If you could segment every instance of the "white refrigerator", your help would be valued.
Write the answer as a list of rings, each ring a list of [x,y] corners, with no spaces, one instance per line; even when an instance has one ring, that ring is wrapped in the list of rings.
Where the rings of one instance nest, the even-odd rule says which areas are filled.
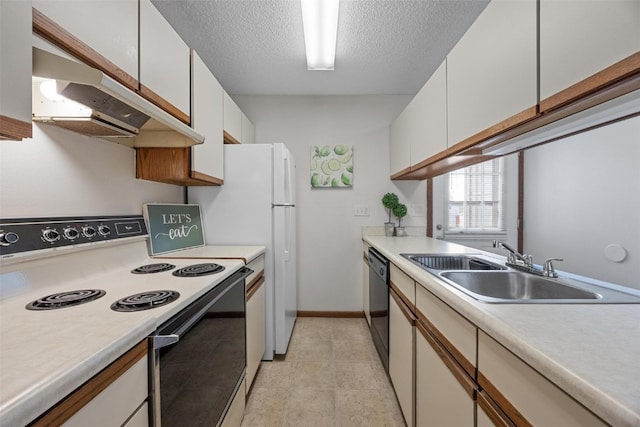
[[[286,353],[297,315],[296,223],[295,196],[295,160],[284,144],[250,144],[224,145],[224,184],[219,187],[189,187],[188,192],[188,203],[196,203],[201,206],[206,245],[262,245],[266,246],[265,259],[264,281],[266,299],[265,314],[265,360],[272,360],[274,355]]]

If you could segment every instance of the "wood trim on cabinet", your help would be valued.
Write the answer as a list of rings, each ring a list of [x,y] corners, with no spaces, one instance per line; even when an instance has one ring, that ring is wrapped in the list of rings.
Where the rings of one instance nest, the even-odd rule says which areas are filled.
[[[301,310],[297,311],[297,317],[305,317],[338,318],[364,318],[365,316],[364,311],[312,311]]]
[[[2,115],[0,115],[0,139],[13,140],[19,141],[25,138],[32,138],[32,122],[26,122]]]
[[[138,91],[138,80],[124,71],[119,67],[96,51],[35,8],[32,8],[32,29],[34,33],[67,52],[88,65],[98,69],[124,86],[134,91]]]
[[[426,190],[427,194],[426,195],[426,237],[433,237],[433,197],[434,193],[433,186],[433,179],[429,178],[426,184],[427,189]]]
[[[431,332],[428,326],[418,321],[416,324],[416,328],[427,341],[463,388],[468,395],[473,399],[475,399],[478,388],[473,380],[458,363],[447,350]]]
[[[250,284],[246,292],[246,301],[249,301],[253,295],[257,292],[264,282],[264,278],[261,274],[257,281],[253,281],[251,285]]]
[[[224,144],[240,144],[240,141],[239,141],[234,137],[226,131],[223,131],[223,140]]]
[[[476,378],[476,367],[470,362],[466,358],[437,328],[421,311],[416,308],[415,312],[417,316],[418,320],[417,324],[423,323],[421,324],[430,331],[430,332],[453,357],[466,373],[472,378]]]
[[[395,284],[391,279],[389,282],[390,289],[395,292],[396,295],[402,300],[403,304],[407,306],[409,310],[410,310],[414,313],[418,312],[417,311],[415,305],[400,289],[397,284]]]
[[[390,294],[411,326],[415,326],[416,321],[416,317],[409,307],[405,304],[403,299],[399,296],[397,292],[390,288]]]
[[[363,260],[367,265],[369,262],[369,260],[366,254],[363,254]]]
[[[182,186],[206,186],[221,185],[223,180],[203,174],[197,172],[191,171],[191,147],[173,148],[142,148],[136,148],[136,178],[160,182]]]
[[[517,219],[517,249],[520,253],[524,253],[524,175],[525,153],[526,152],[522,151],[518,153],[518,186]]]
[[[509,401],[482,373],[481,371],[478,371],[478,383],[481,389],[486,391],[488,395],[499,407],[516,426],[527,427],[533,426],[527,420]]]
[[[55,425],[61,425],[69,419],[95,397],[104,390],[141,359],[148,356],[148,344],[146,339],[145,339],[93,377],[47,412],[30,424],[30,426],[35,427]]]
[[[138,91],[139,95],[151,102],[187,125],[190,125],[190,118],[189,114],[184,112],[178,108],[146,86],[140,83]]]
[[[409,167],[406,168],[390,176],[390,179],[394,180],[397,179],[405,179],[404,176],[405,176],[411,172],[411,168]]]
[[[640,72],[640,51],[639,51],[620,61],[573,85],[545,99],[540,101],[540,111],[544,113],[554,109],[559,108],[587,95],[591,94],[635,74]]]
[[[484,412],[489,418],[496,427],[516,427],[516,424],[511,421],[506,415],[497,405],[486,393],[487,392],[481,390],[477,394],[477,399],[478,405]]]

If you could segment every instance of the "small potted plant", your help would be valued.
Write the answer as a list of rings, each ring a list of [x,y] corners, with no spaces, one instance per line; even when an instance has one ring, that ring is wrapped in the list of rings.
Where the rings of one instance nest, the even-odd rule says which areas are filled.
[[[395,223],[391,221],[391,216],[394,208],[399,202],[398,196],[393,193],[386,193],[382,199],[382,203],[384,207],[388,210],[389,216],[389,221],[385,223],[385,236],[389,237],[394,235]]]
[[[404,227],[402,226],[401,225],[401,221],[403,217],[407,215],[407,209],[406,205],[402,203],[398,203],[392,210],[393,210],[393,214],[398,218],[398,227],[396,227],[396,231],[395,235],[398,236],[406,236],[406,232]]]

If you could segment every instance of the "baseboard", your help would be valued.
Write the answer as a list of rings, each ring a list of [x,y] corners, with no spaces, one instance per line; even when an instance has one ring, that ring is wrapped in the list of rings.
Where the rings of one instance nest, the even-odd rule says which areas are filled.
[[[365,316],[363,311],[297,311],[297,317],[321,317],[342,318],[364,318]]]

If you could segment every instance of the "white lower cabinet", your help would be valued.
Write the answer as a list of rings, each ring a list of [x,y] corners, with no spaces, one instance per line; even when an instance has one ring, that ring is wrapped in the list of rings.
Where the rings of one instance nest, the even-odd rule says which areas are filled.
[[[246,378],[242,382],[242,383],[238,389],[234,398],[221,424],[222,427],[238,427],[241,425],[244,414],[246,400],[244,391],[246,388]]]
[[[411,311],[394,291],[390,289],[389,308],[389,375],[406,422],[409,427],[415,426],[415,332],[415,317]]]
[[[265,288],[263,285],[264,280],[262,277],[257,287],[248,297],[246,304],[246,362],[247,366],[246,373],[246,386],[245,395],[249,392],[258,369],[265,350]]]
[[[416,425],[421,427],[428,426],[440,427],[447,426],[474,426],[474,412],[475,402],[473,398],[475,387],[471,379],[465,379],[466,373],[456,363],[447,352],[421,324],[417,321],[416,346]]]
[[[478,339],[478,380],[479,384],[510,418],[518,424],[522,424],[523,420],[533,425],[549,426],[554,425],[567,427],[574,426],[603,426],[607,424],[597,417],[544,377],[484,332],[480,331]]]

